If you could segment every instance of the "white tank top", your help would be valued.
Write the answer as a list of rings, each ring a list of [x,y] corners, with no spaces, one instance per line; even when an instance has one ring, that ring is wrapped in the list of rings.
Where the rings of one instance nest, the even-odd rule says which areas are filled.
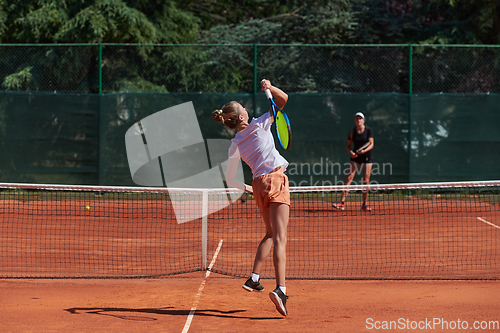
[[[285,171],[289,163],[279,153],[275,147],[274,140],[271,131],[271,115],[269,111],[258,118],[253,118],[249,125],[242,130],[238,132],[232,140],[232,143],[229,149],[229,158],[241,158],[251,168],[254,179],[265,174],[269,173],[277,167],[282,167]]]

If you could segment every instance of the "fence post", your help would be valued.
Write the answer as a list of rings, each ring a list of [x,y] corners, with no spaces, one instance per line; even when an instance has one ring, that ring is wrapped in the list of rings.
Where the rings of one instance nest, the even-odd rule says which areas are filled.
[[[103,93],[102,92],[102,45],[100,42],[98,45],[98,74],[99,94]]]
[[[412,106],[412,60],[413,62],[412,55],[412,44],[409,44],[409,66],[408,71],[409,75],[408,79],[409,83],[408,92],[408,129],[408,183],[411,183],[411,163],[412,157],[411,159],[412,149],[411,145],[412,143],[412,124],[411,120]]]
[[[101,125],[102,119],[101,110],[102,88],[102,45],[100,42],[98,45],[98,83],[99,87],[98,100],[98,112],[97,116],[98,128],[98,154],[97,159],[98,172],[97,179],[98,185],[103,185],[102,182],[102,134],[103,136],[102,129],[102,123]]]

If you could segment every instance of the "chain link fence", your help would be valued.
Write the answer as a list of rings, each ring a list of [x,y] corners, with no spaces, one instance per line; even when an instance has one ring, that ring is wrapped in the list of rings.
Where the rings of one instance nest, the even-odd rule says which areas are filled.
[[[447,93],[470,94],[496,93],[500,92],[500,47],[474,46],[412,46],[413,53],[412,60],[413,92],[421,94],[430,93]]]
[[[211,112],[230,100],[237,100],[255,117],[270,108],[258,84],[262,78],[267,78],[287,92],[293,102],[286,105],[293,129],[293,149],[281,153],[290,162],[289,179],[298,186],[340,184],[345,178],[343,164],[347,162],[345,146],[348,131],[354,126],[353,115],[355,111],[364,111],[377,143],[374,160],[380,168],[372,170],[372,179],[381,183],[478,180],[498,179],[498,159],[493,153],[500,142],[500,135],[495,127],[500,121],[498,106],[500,102],[500,47],[491,46],[355,45],[161,45],[73,44],[69,45],[0,45],[0,182],[11,182],[116,185],[133,185],[126,158],[124,139],[126,131],[138,121],[157,111],[190,101],[194,104],[202,135],[206,139],[233,137],[211,118]]]
[[[174,45],[76,44],[66,45],[0,45],[0,74],[1,90],[28,92],[93,93],[146,92],[171,93],[187,92],[204,93],[254,93],[261,78],[268,78],[288,92],[315,93],[445,93],[478,94],[500,92],[500,46],[367,45]]]
[[[0,72],[1,86],[0,90],[7,91],[34,92],[79,93],[95,93],[99,92],[98,67],[99,69],[98,46],[89,44],[79,45],[0,45]]]

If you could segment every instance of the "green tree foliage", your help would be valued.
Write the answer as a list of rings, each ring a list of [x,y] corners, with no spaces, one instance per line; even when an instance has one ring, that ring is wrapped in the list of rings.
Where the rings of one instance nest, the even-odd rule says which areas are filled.
[[[467,31],[470,31],[474,36],[473,42],[479,44],[500,44],[500,2],[497,0],[440,0],[436,2],[442,6],[450,9],[450,15],[448,19],[451,23],[459,24],[462,23],[466,26]],[[472,42],[464,39],[459,42],[466,43]],[[455,33],[452,27],[450,33]]]
[[[214,27],[222,25],[235,25],[257,19],[274,18],[280,15],[288,15],[306,4],[306,2],[294,0],[240,0],[236,1],[232,0],[221,0],[217,1],[209,0],[186,0],[179,3],[180,8],[194,14],[201,19],[201,26],[204,31],[209,30]],[[307,2],[308,5],[318,3],[318,0]],[[326,5],[331,1],[321,1]]]
[[[219,43],[418,43],[426,42],[437,43],[469,43],[496,44],[500,42],[500,3],[496,0],[319,0],[305,2],[298,0],[220,0],[153,0],[149,1],[127,0],[96,0],[92,1],[78,0],[0,0],[0,43],[190,43],[215,41]]]
[[[241,20],[224,25],[219,25],[204,31],[201,37],[201,42],[212,43],[287,43],[318,44],[343,43],[348,42],[353,38],[356,25],[355,18],[348,2],[341,0],[333,1],[313,1],[305,3],[292,1],[283,1],[282,5],[269,12],[267,16],[253,17],[248,20]]]
[[[299,45],[308,44],[328,44],[341,43],[353,39],[356,25],[354,16],[350,9],[349,2],[337,0],[335,1],[313,1],[305,3],[290,1],[283,1],[280,6],[276,6],[273,15],[260,18],[253,18],[247,21],[242,20],[236,23],[215,26],[202,34],[201,39],[202,43],[215,44],[293,44]],[[339,90],[343,82],[332,82],[328,75],[331,71],[328,64],[323,63],[320,56],[303,57],[303,51],[295,47],[286,46],[269,52],[264,46],[259,48],[257,69],[259,77],[275,77],[275,82],[285,89],[297,90],[313,92]],[[220,57],[228,59],[230,64],[246,64],[232,71],[241,74],[240,80],[252,76],[253,67],[247,50],[231,47],[218,50]],[[331,50],[323,50],[321,55],[328,59],[332,58]],[[248,82],[248,90],[252,90],[253,82]],[[277,77],[281,77],[281,81],[276,81]]]
[[[14,0],[0,0],[0,43],[156,43],[189,43],[197,40],[199,29],[199,19],[193,15],[179,10],[175,1],[146,1],[99,0],[93,1],[65,0],[34,0],[28,1]]]
[[[179,9],[175,1],[155,0],[151,1],[103,0],[92,1],[70,0],[50,0],[10,1],[0,0],[0,43],[116,43],[165,44],[192,43],[198,40],[200,18]],[[38,47],[26,48],[19,54],[2,48],[3,55],[0,61],[9,71],[1,83],[3,89],[9,90],[98,92],[97,60],[97,47],[71,49]],[[165,91],[162,85],[154,82],[154,73],[161,65],[161,57],[147,68],[138,68],[127,63],[122,65],[122,70],[128,72],[113,86],[114,91]],[[137,65],[147,63],[152,59],[149,55],[152,48],[142,47],[138,53],[130,55]],[[114,65],[110,60],[111,55],[103,54],[103,70],[119,71],[120,63]]]
[[[500,40],[500,5],[497,0],[368,0],[353,1],[353,7],[358,13],[359,27],[356,40],[359,43],[404,43],[475,44],[498,44]]]

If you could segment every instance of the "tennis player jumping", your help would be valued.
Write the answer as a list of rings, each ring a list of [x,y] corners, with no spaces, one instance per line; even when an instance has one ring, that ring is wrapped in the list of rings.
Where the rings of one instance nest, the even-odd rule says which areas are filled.
[[[271,125],[274,121],[271,110],[258,118],[253,118],[249,124],[249,115],[243,106],[237,102],[233,101],[224,105],[221,110],[217,110],[213,112],[214,121],[221,122],[229,128],[237,131],[229,150],[229,157],[226,175],[226,182],[230,186],[252,193],[265,223],[266,233],[258,247],[251,275],[242,287],[248,291],[261,291],[265,288],[260,284],[260,273],[265,260],[274,244],[273,257],[277,287],[268,295],[282,315],[287,316],[286,302],[287,300],[285,282],[287,229],[289,218],[290,199],[288,178],[284,173],[289,163],[276,150],[271,132]],[[263,80],[261,84],[262,90],[270,89],[278,107],[283,108],[288,99],[288,95],[278,88],[271,85],[270,80]],[[252,170],[253,177],[252,186],[243,183],[236,178],[236,173],[240,157]]]

